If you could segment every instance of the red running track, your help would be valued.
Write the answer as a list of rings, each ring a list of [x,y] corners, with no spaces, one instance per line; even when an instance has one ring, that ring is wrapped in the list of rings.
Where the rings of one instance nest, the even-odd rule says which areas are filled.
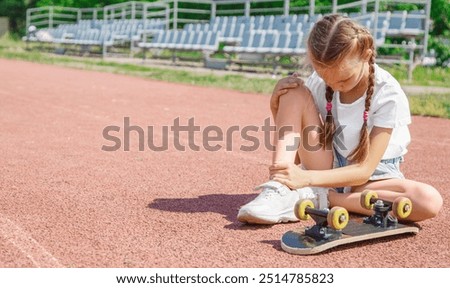
[[[0,267],[450,267],[449,212],[447,204],[436,219],[420,222],[421,231],[417,236],[399,237],[353,244],[306,258],[288,254],[281,250],[279,239],[284,232],[304,223],[263,226],[244,225],[235,220],[238,207],[256,196],[252,188],[266,180],[271,153],[262,145],[255,151],[240,151],[241,146],[250,146],[253,142],[240,138],[238,131],[227,137],[226,132],[230,127],[254,125],[260,132],[246,131],[262,143],[264,138],[260,128],[269,116],[268,96],[161,82],[105,73],[93,72],[0,59],[0,141],[1,145],[0,190]],[[408,178],[429,183],[442,192],[445,203],[449,203],[448,174],[450,154],[449,120],[414,116],[411,128],[413,142],[402,169]],[[145,151],[138,151],[138,132],[132,132],[130,151],[104,152],[101,147],[114,144],[102,137],[104,127],[115,125],[120,127],[120,133],[110,132],[116,136],[123,132],[125,117],[129,117],[131,125],[154,126],[155,144],[162,143],[162,126],[172,126],[178,117],[182,126],[192,117],[202,131],[210,124],[224,132],[223,141],[213,141],[208,144],[223,146],[219,151],[211,152],[202,143],[201,132],[195,132],[191,143],[200,146],[199,152],[189,148],[182,152],[175,149],[174,142],[187,146],[188,132],[180,133],[180,137],[169,131],[169,150],[158,153],[146,147]],[[232,144],[232,149],[227,149],[226,144]]]

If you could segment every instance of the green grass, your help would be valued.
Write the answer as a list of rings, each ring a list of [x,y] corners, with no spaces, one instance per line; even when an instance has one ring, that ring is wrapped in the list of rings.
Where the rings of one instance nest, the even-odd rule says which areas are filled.
[[[450,94],[427,94],[429,95],[411,96],[409,98],[411,113],[414,115],[428,116],[432,116],[450,119]]]
[[[402,84],[410,85],[425,86],[450,87],[450,80],[449,82],[450,74],[450,68],[436,67],[427,67],[419,66],[414,69],[413,74],[413,80],[409,81],[407,78],[407,66],[395,65],[390,67],[386,66],[382,66],[387,70]]]
[[[222,88],[252,93],[259,93],[270,95],[277,81],[270,78],[251,78],[240,75],[217,75],[213,73],[202,73],[185,70],[171,69],[169,65],[167,68],[159,68],[136,64],[126,64],[103,60],[96,58],[61,56],[40,52],[35,49],[28,51],[25,50],[26,45],[21,41],[15,41],[8,37],[4,37],[0,39],[0,58],[15,59],[40,63],[57,65],[66,67],[128,75],[164,81],[211,87]],[[448,81],[450,73],[449,68],[433,68],[419,67],[415,69],[413,82],[407,82],[405,69],[397,65],[387,69],[402,83],[406,83],[410,85],[427,86],[450,87],[450,81]],[[450,118],[450,95],[440,94],[417,94],[419,95],[409,96],[411,111],[413,115],[421,115]]]

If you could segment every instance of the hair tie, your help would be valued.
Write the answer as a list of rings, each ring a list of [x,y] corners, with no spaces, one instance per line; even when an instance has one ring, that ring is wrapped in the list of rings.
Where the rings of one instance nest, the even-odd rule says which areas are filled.
[[[368,114],[369,112],[368,111],[364,111],[363,116],[363,117],[364,122],[367,122],[368,118]]]
[[[330,112],[332,109],[332,102],[327,102],[326,108],[327,112]]]

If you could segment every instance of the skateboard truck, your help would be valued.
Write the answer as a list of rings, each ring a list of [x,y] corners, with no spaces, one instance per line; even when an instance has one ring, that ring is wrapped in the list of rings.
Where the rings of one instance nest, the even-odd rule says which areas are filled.
[[[392,209],[393,204],[392,202],[376,199],[373,208],[374,214],[370,216],[363,219],[363,222],[367,224],[371,224],[378,227],[387,228],[396,228],[398,223],[398,219],[389,213]]]
[[[403,197],[399,197],[393,201],[394,202],[379,199],[377,194],[375,191],[367,190],[362,193],[360,200],[361,206],[367,209],[371,209],[375,212],[372,215],[363,219],[363,222],[367,224],[371,224],[376,227],[387,228],[397,228],[398,219],[396,218],[405,219],[411,214],[412,206],[412,202],[407,198]]]
[[[315,209],[312,200],[303,200],[296,203],[294,210],[297,218],[303,220],[307,220],[311,218],[317,223],[314,226],[305,228],[305,235],[310,237],[317,241],[326,240],[331,240],[340,238],[342,234],[341,230],[347,225],[349,218],[347,210],[341,207],[333,207],[331,210],[327,209]]]
[[[327,240],[333,238],[339,238],[342,234],[342,232],[332,228],[328,226],[327,216],[329,212],[329,209],[320,210],[312,208],[306,208],[307,212],[316,223],[314,226],[308,227],[305,231],[305,235],[309,236],[313,238],[318,241],[323,240]]]

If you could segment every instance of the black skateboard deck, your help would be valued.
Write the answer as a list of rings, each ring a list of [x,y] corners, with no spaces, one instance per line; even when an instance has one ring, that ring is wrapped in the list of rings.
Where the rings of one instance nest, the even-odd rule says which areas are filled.
[[[391,227],[387,228],[379,227],[369,224],[363,223],[361,218],[360,221],[353,220],[348,222],[347,226],[342,231],[335,231],[326,239],[316,239],[313,237],[305,235],[306,227],[301,227],[292,231],[288,231],[282,236],[281,243],[282,249],[287,252],[293,254],[307,255],[319,253],[334,247],[346,244],[373,239],[407,233],[417,234],[420,231],[418,227],[401,224],[397,224],[396,227]]]

